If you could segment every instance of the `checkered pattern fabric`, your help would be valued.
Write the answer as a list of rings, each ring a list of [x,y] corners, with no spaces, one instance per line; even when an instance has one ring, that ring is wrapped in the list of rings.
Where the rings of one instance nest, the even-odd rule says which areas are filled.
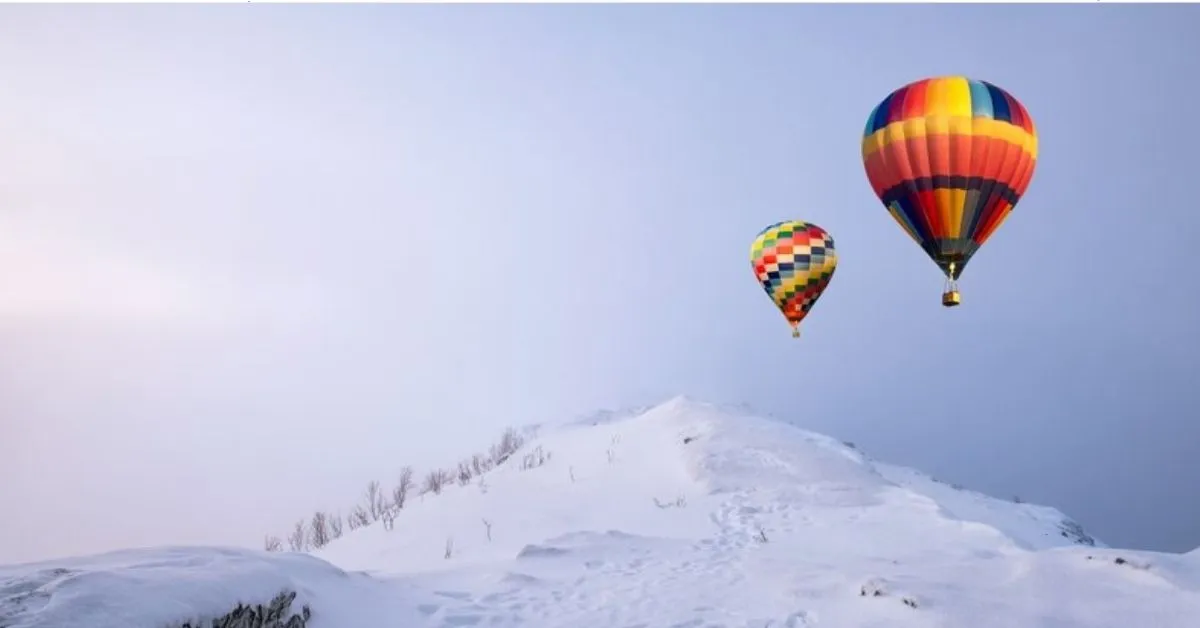
[[[759,233],[751,246],[750,255],[752,268],[761,285],[795,330],[830,282],[837,265],[837,255],[832,237],[820,226],[800,221],[784,221],[769,226]]]

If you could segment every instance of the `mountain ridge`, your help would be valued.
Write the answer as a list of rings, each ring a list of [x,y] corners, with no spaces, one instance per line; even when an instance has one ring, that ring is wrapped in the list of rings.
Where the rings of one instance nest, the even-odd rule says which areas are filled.
[[[0,568],[0,628],[149,626],[227,611],[231,605],[289,590],[312,609],[311,627],[349,628],[393,625],[442,627],[471,625],[576,627],[584,625],[694,627],[838,626],[1111,626],[1148,625],[1183,628],[1200,615],[1200,555],[1126,551],[1105,547],[1068,516],[1052,507],[1003,500],[940,483],[922,472],[872,459],[858,448],[786,421],[682,396],[642,411],[613,411],[588,419],[541,425],[507,460],[470,482],[413,498],[388,527],[378,522],[351,532],[308,555],[208,548],[134,550],[66,561]],[[154,604],[143,604],[136,590],[153,591]]]

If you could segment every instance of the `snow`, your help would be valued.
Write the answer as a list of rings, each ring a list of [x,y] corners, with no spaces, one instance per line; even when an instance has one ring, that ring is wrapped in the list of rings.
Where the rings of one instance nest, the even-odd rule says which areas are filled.
[[[0,628],[163,627],[169,623],[224,614],[238,601],[262,603],[284,588],[299,592],[293,609],[310,604],[313,628],[397,626],[662,627],[961,627],[1194,627],[1200,614],[1200,551],[1180,555],[1106,548],[1055,508],[996,499],[938,482],[915,470],[878,462],[837,440],[741,409],[678,398],[645,411],[605,412],[588,419],[543,426],[509,461],[468,484],[410,500],[389,531],[377,523],[350,533],[312,555],[220,548],[141,549],[46,563],[0,567]],[[545,464],[523,470],[523,460],[540,449]]]

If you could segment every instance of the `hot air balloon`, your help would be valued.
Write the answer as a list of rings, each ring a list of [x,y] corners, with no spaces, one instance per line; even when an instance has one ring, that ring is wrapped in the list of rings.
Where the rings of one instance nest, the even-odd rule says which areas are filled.
[[[922,79],[895,90],[873,109],[867,121],[861,147],[867,179],[890,214],[947,276],[942,303],[949,308],[962,302],[956,283],[972,257],[1006,219],[1028,187],[1035,169],[1038,139],[1033,122],[1025,107],[1006,91],[990,83],[958,76]]]
[[[801,221],[783,221],[768,226],[759,233],[751,245],[750,257],[753,270],[765,291],[782,313],[792,328],[794,337],[800,337],[799,325],[830,282],[837,265],[837,255],[832,237],[819,226]]]

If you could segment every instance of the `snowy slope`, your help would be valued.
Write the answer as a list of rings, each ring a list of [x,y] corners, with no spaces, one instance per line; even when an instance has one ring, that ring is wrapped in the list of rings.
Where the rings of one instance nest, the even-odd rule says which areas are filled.
[[[504,464],[471,483],[410,501],[389,531],[377,524],[352,532],[312,556],[201,548],[133,551],[71,561],[0,568],[0,628],[44,626],[160,627],[168,620],[224,613],[236,600],[260,601],[289,586],[313,609],[313,628],[396,626],[711,627],[721,626],[940,627],[1195,627],[1200,616],[1200,557],[1106,549],[1056,509],[995,499],[939,483],[919,472],[874,461],[836,440],[780,422],[680,398],[640,413],[614,413],[539,429],[539,436]],[[539,448],[545,464],[522,469]]]

